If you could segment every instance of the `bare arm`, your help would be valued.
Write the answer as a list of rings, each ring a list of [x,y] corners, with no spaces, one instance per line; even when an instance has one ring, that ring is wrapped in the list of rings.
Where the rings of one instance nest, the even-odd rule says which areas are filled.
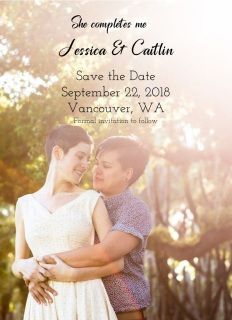
[[[70,282],[83,281],[97,279],[111,275],[119,272],[123,270],[124,266],[124,260],[120,259],[104,266],[98,267],[75,268],[71,267],[63,262],[61,259],[53,255],[51,256],[54,260],[55,264],[50,264],[40,263],[45,269],[49,270],[50,277],[49,278],[53,280],[67,282],[72,281]]]
[[[123,258],[119,260],[115,261],[104,266],[98,267],[94,267],[76,268],[72,268],[72,270],[70,274],[70,281],[83,281],[96,279],[108,276],[119,272],[123,270],[124,268],[124,263]]]
[[[12,266],[12,271],[15,276],[19,278],[23,278],[28,286],[28,288],[32,295],[35,300],[39,303],[43,303],[47,304],[47,302],[52,303],[52,299],[48,292],[52,293],[53,295],[57,294],[55,290],[48,285],[47,283],[39,282],[45,280],[45,277],[42,275],[46,270],[40,266],[34,257],[29,258],[31,254],[25,238],[25,234],[23,218],[19,203],[18,202],[16,206],[15,219],[16,235],[15,240],[15,260]]]
[[[59,259],[56,259],[54,255],[53,258],[57,264],[45,264],[41,262],[40,265],[47,269],[52,274],[54,279],[61,281],[80,281],[94,279],[110,275],[114,273],[120,272],[124,267],[124,261],[122,257],[119,257],[116,261],[106,262],[104,258],[101,262],[102,267],[96,267],[82,268],[76,269],[66,265],[64,262]],[[104,239],[111,229],[112,225],[103,201],[99,199],[94,210],[93,215],[93,223],[96,231],[101,242]],[[86,248],[90,249],[94,247],[91,246]],[[60,257],[59,253],[57,257]],[[75,254],[76,250],[73,251]],[[69,266],[71,264],[68,262]]]
[[[22,214],[19,204],[17,203],[16,207],[15,220],[16,231],[15,248],[15,260],[12,266],[12,272],[13,272],[15,276],[20,278],[29,276],[29,275],[32,271],[37,269],[38,265],[36,261],[33,257],[29,259],[30,255],[30,250],[26,242],[25,236],[24,225]],[[26,268],[27,262],[28,264],[28,268]]]
[[[102,242],[93,246],[85,247],[70,251],[55,254],[60,258],[66,263],[73,267],[81,267],[102,266],[117,260],[121,258],[137,247],[140,241],[137,237],[127,233],[119,231],[111,231],[105,238]]]
[[[93,246],[79,248],[74,250],[60,253],[55,255],[57,256],[70,266],[82,268],[83,267],[91,267],[102,266],[113,262],[123,257],[139,245],[140,241],[137,237],[125,232],[117,231],[109,231],[111,227],[111,223],[109,218],[103,201],[99,199],[100,200],[96,207],[95,211],[93,214],[93,219],[96,230],[100,230],[100,243]],[[103,212],[106,216],[103,222],[102,221]],[[103,231],[108,229],[108,232]]]

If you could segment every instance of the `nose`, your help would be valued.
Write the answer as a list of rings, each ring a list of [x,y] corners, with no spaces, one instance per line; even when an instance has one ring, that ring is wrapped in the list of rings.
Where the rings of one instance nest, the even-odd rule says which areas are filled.
[[[88,166],[88,160],[86,159],[81,162],[81,166],[83,170],[87,170]]]
[[[93,175],[96,175],[101,173],[101,170],[99,165],[95,164],[93,167],[92,172]]]

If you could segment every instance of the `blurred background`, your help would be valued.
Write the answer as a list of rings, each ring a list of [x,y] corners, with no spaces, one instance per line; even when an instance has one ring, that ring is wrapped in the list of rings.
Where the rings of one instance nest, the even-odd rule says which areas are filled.
[[[148,320],[232,320],[232,162],[231,139],[232,134],[231,87],[231,6],[230,1],[107,1],[38,1],[1,1],[0,36],[0,320],[21,320],[27,293],[24,283],[11,274],[11,265],[14,259],[14,209],[17,198],[24,194],[33,192],[42,185],[47,168],[43,151],[45,136],[51,128],[61,123],[72,123],[72,115],[65,99],[61,97],[61,88],[97,90],[98,82],[77,82],[74,77],[78,68],[87,73],[99,73],[104,74],[113,69],[126,75],[131,68],[145,74],[145,70],[157,75],[155,85],[170,87],[171,95],[160,99],[165,110],[164,114],[156,114],[157,125],[87,124],[82,125],[93,137],[96,144],[108,136],[118,134],[137,134],[151,150],[151,159],[144,175],[133,188],[135,193],[144,199],[150,206],[154,226],[148,241],[148,249],[144,263],[144,271],[151,285],[152,304],[148,311]],[[57,52],[76,38],[80,46],[110,46],[115,39],[122,39],[129,45],[142,36],[149,47],[160,41],[174,49],[175,53],[172,57],[142,56],[132,56],[129,52],[121,56],[108,56],[98,57],[68,55],[60,59]],[[112,21],[117,17],[132,21],[146,21],[146,29],[111,30],[107,36],[105,30],[71,29],[70,18],[80,13],[85,21]],[[134,100],[122,99],[88,99],[88,105],[136,104]],[[121,89],[128,85],[135,85],[140,89],[153,83],[120,83],[104,83],[108,88]],[[91,169],[82,182],[86,189],[91,187]],[[82,114],[80,119],[88,119],[97,115]],[[115,118],[114,114],[103,114],[102,119]],[[79,104],[86,104],[86,97],[78,100]],[[135,108],[133,116],[140,116],[139,110]],[[122,114],[116,117],[124,119]]]

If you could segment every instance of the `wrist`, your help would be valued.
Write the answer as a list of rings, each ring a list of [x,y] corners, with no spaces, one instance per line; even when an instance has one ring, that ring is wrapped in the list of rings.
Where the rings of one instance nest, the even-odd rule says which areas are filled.
[[[18,272],[22,274],[23,275],[25,271],[26,259],[21,259],[16,262]]]
[[[13,265],[12,268],[13,273],[19,278],[23,278],[25,270],[25,260],[27,259],[18,259],[20,260],[16,260]]]
[[[14,275],[18,278],[22,278],[23,276],[19,269],[19,267],[18,262],[20,261],[14,261],[14,263],[12,265],[11,269]]]
[[[35,260],[32,256],[31,258],[25,259],[20,259],[19,262],[19,271],[24,274],[26,272],[27,268],[27,267],[29,260]]]

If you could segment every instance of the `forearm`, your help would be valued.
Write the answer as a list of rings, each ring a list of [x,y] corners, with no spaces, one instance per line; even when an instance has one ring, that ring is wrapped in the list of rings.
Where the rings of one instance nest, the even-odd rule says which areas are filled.
[[[56,253],[54,254],[57,256],[70,266],[75,268],[92,267],[96,267],[105,265],[112,262],[110,256],[101,244],[97,244],[97,245],[86,247],[79,248],[71,251]]]
[[[123,270],[124,266],[124,261],[125,260],[121,259],[116,261],[100,267],[94,267],[76,268],[72,268],[72,270],[70,273],[69,281],[74,281],[72,282],[79,281],[84,281],[96,279],[105,277],[119,272]]]
[[[102,242],[93,246],[84,247],[71,251],[59,253],[55,253],[55,255],[62,259],[65,263],[71,266],[80,268],[85,267],[93,267],[102,266],[117,260],[123,257],[137,247],[140,241],[138,237],[119,231],[113,231],[108,234]]]

